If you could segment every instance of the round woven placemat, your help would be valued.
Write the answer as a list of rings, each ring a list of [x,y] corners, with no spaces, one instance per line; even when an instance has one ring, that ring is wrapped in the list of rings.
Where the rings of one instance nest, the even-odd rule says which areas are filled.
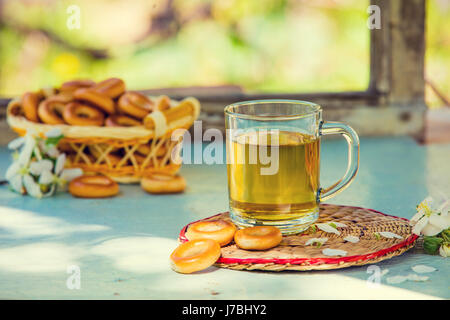
[[[295,270],[299,271],[314,270],[326,270],[371,264],[400,255],[412,247],[418,237],[412,233],[411,228],[407,219],[388,215],[372,209],[338,205],[321,204],[319,218],[316,223],[338,222],[343,223],[347,227],[339,227],[340,235],[319,230],[313,233],[310,229],[301,234],[284,236],[282,242],[277,247],[263,251],[252,251],[240,249],[233,242],[222,248],[222,255],[217,262],[216,266],[238,270],[259,270],[274,271]],[[348,251],[345,257],[334,257],[326,256],[321,251],[326,248]],[[325,237],[329,240],[320,247],[305,244],[308,239]],[[221,219],[230,220],[228,211],[202,220],[216,220]],[[377,232],[393,232],[403,239],[381,237]],[[359,236],[360,241],[356,243],[347,242],[343,238],[349,235]],[[179,239],[182,243],[188,241],[185,234],[189,224],[180,231]]]

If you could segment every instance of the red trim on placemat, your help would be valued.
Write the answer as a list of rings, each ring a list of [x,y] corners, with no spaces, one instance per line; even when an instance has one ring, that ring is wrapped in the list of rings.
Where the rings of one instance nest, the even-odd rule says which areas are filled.
[[[288,264],[295,265],[305,263],[309,265],[330,264],[338,264],[342,262],[349,262],[362,260],[362,261],[376,258],[387,254],[414,243],[418,236],[413,234],[402,242],[391,247],[372,253],[361,255],[357,255],[345,257],[333,258],[308,258],[286,259],[259,259],[251,258],[247,259],[227,258],[220,257],[217,261],[217,263],[232,264],[266,264],[270,263],[279,264]],[[189,225],[205,219],[201,219],[190,223],[180,230],[179,239],[181,243],[188,241],[185,234]],[[373,209],[359,207],[347,206],[354,208],[367,210],[386,216],[406,221],[410,221],[405,218],[389,215]],[[208,219],[221,215],[221,213],[207,218]],[[328,204],[320,204],[325,206]]]

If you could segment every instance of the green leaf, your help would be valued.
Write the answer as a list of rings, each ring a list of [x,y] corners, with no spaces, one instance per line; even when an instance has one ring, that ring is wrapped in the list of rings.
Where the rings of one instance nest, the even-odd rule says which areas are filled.
[[[317,229],[316,225],[313,225],[309,228],[311,229],[311,233],[314,233],[318,230]]]
[[[331,222],[330,221],[329,225],[334,228],[337,229],[337,227],[335,223]]]
[[[61,135],[60,136],[47,138],[45,141],[45,143],[47,146],[52,145],[56,145],[60,142],[59,141],[65,136]]]
[[[381,235],[378,233],[374,233],[376,240],[380,240],[381,239]]]
[[[425,236],[424,239],[424,244],[423,244],[425,252],[429,254],[436,254],[438,251],[440,246],[443,241],[443,239],[439,237]]]

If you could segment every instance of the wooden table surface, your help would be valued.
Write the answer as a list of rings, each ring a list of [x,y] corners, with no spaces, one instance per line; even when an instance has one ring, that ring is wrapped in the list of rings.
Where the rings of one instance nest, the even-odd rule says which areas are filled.
[[[177,243],[176,239],[181,228],[190,222],[227,210],[226,165],[183,165],[181,172],[189,182],[185,194],[160,196],[148,195],[136,185],[121,186],[121,195],[111,199],[96,200],[76,199],[63,191],[51,198],[39,200],[9,192],[7,186],[0,186],[0,298],[55,299],[315,299],[344,299],[349,298],[366,299],[450,298],[450,274],[449,259],[427,255],[416,249],[409,251],[401,256],[376,264],[380,268],[370,269],[366,266],[330,271],[292,272],[276,273],[226,270],[213,267],[197,274],[183,275],[170,271],[168,256]],[[415,213],[415,206],[430,193],[438,190],[450,196],[450,144],[419,146],[411,138],[361,138],[361,163],[358,175],[352,186],[328,202],[372,208],[393,215],[409,218]],[[346,163],[346,148],[343,141],[334,140],[322,142],[321,182],[325,187],[343,175]],[[425,282],[408,281],[397,285],[387,285],[386,277],[412,273],[411,267],[419,264],[431,265],[439,270],[427,275],[431,278]],[[3,147],[0,151],[0,178],[4,176],[9,163],[9,151]],[[382,276],[380,286],[368,281],[374,269],[381,272],[390,271]],[[79,269],[81,289],[70,289],[67,284]]]

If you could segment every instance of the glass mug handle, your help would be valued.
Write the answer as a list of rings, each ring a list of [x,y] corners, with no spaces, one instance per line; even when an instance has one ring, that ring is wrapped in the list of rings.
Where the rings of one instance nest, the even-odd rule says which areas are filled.
[[[346,188],[352,181],[356,175],[359,167],[359,138],[356,132],[350,126],[337,122],[321,122],[319,129],[319,135],[324,135],[339,134],[343,135],[347,142],[348,146],[348,158],[347,169],[343,177],[338,181],[326,189],[320,188],[318,192],[318,202],[321,202],[334,196]]]

